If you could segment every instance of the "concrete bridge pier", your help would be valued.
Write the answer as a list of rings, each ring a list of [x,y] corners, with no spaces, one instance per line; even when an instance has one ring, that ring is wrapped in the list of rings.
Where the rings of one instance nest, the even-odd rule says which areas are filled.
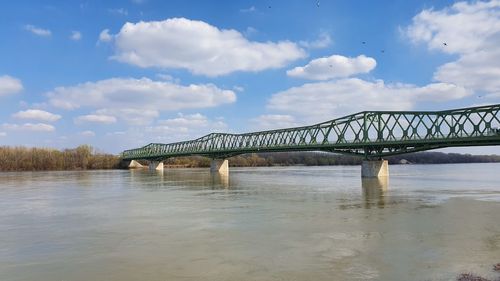
[[[386,160],[365,160],[362,162],[361,171],[361,177],[364,178],[378,178],[387,177],[389,176],[388,161]]]
[[[164,165],[162,161],[150,161],[149,166],[149,170],[153,171],[155,170],[159,171],[163,171],[164,167]]]
[[[228,174],[229,172],[229,167],[228,160],[226,159],[212,159],[211,161],[211,165],[210,169],[211,173],[215,173]]]
[[[141,168],[144,166],[142,165],[137,161],[135,160],[131,160],[128,166],[128,168],[132,168],[130,169],[137,168]]]

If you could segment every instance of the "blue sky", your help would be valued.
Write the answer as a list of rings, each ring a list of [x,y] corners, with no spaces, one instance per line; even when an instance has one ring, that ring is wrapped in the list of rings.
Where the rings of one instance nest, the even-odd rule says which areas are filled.
[[[152,142],[171,142],[199,137],[210,132],[241,132],[302,125],[331,119],[362,110],[433,110],[500,103],[500,50],[500,1],[459,2],[447,1],[182,1],[131,0],[122,1],[7,1],[0,11],[0,127],[0,144],[65,148],[88,143],[103,151],[115,153]],[[459,152],[500,154],[498,147],[460,149]]]

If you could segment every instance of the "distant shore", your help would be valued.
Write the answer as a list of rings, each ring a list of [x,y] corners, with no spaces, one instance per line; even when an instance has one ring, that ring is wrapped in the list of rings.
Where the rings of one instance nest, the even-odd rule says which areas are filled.
[[[0,147],[0,171],[40,171],[65,170],[127,169],[127,162],[121,160],[119,156],[100,152],[88,145],[84,145],[76,148],[61,150],[46,148],[11,147],[6,146]],[[362,158],[322,152],[279,152],[275,153],[248,154],[231,157],[229,162],[230,166],[237,167],[280,166],[322,166],[345,165],[358,165],[362,163]],[[456,163],[489,163],[500,162],[500,155],[476,155],[452,153],[430,152],[420,152],[388,157],[389,164],[433,164]],[[194,168],[210,166],[210,159],[198,156],[169,158],[164,161],[165,167],[176,168]],[[138,161],[147,165],[147,161]]]
[[[60,150],[47,148],[10,147],[6,146],[0,147],[0,171],[41,171],[64,170],[80,170],[103,169],[115,169],[120,168],[121,159],[117,156],[98,152],[90,146],[83,145],[76,148]]]

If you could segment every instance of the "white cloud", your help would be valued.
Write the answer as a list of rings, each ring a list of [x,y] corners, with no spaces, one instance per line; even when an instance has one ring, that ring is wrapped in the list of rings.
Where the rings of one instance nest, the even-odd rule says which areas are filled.
[[[491,96],[500,96],[500,79],[498,79],[500,72],[500,52],[498,48],[500,44],[500,0],[489,1],[459,2],[449,7],[439,10],[428,9],[424,10],[414,17],[411,25],[404,30],[406,35],[415,43],[425,43],[429,49],[458,55],[458,59],[440,66],[434,74],[434,79],[438,81],[460,85],[476,91],[482,91],[493,94]]]
[[[77,31],[72,31],[71,34],[70,39],[74,41],[78,41],[81,40],[82,36],[81,32]]]
[[[440,66],[434,74],[434,78],[439,81],[458,84],[468,88],[489,93],[488,97],[500,97],[500,83],[499,79],[500,75],[500,49],[493,49],[495,50],[482,51],[478,51],[471,54],[466,54],[462,56],[456,61],[444,64],[445,65]]]
[[[331,45],[332,44],[332,40],[329,34],[325,32],[321,32],[319,35],[318,39],[317,39],[313,41],[300,41],[299,44],[304,47],[310,49],[320,49],[325,48]]]
[[[131,0],[133,3],[138,4],[142,4],[146,2],[146,0]]]
[[[227,131],[227,125],[222,118],[211,119],[206,116],[199,113],[191,114],[185,114],[179,113],[177,117],[163,120],[158,120],[156,126],[150,126],[145,128],[145,133],[157,141],[168,142],[192,139],[197,138],[212,132],[223,132]]]
[[[424,10],[414,17],[411,25],[406,29],[406,33],[412,41],[426,43],[430,49],[436,49],[444,52],[457,54],[470,53],[484,48],[486,46],[493,47],[496,45],[490,45],[492,38],[495,42],[498,39],[500,28],[499,18],[500,14],[500,0],[487,1],[489,2],[475,1],[470,3],[464,2],[458,2],[449,7],[436,11],[432,9]]]
[[[0,132],[0,137],[4,137],[7,136],[7,133],[4,132]]]
[[[298,115],[303,122],[323,121],[365,110],[410,110],[420,101],[444,101],[462,98],[470,94],[466,89],[451,84],[439,83],[430,84],[423,87],[407,84],[385,84],[381,79],[372,82],[354,78],[348,78],[334,81],[310,83],[274,94],[268,102],[268,108],[293,115]]]
[[[96,123],[109,124],[116,123],[117,120],[116,117],[108,115],[91,114],[89,115],[85,115],[75,118],[75,123],[79,124],[84,123]]]
[[[50,30],[37,27],[29,24],[24,26],[24,29],[38,36],[47,37],[52,35],[50,34],[52,34]]]
[[[141,22],[124,24],[119,33],[115,36],[116,52],[112,59],[142,67],[177,68],[186,69],[194,73],[213,77],[227,74],[237,71],[259,71],[274,68],[280,68],[297,59],[305,57],[305,52],[294,43],[288,41],[272,42],[256,42],[247,40],[241,33],[235,30],[219,29],[202,21],[191,20],[183,18],[174,18],[161,21]]]
[[[118,118],[126,122],[131,125],[146,125],[150,123],[159,116],[159,112],[156,110],[143,109],[129,108],[107,108],[105,109],[100,109],[95,112],[96,114],[118,116]]]
[[[375,68],[376,64],[375,59],[361,55],[354,58],[337,55],[331,55],[333,56],[315,59],[311,61],[306,65],[302,67],[296,67],[287,71],[287,75],[293,77],[315,80],[326,80],[334,78],[346,77],[361,73],[366,73]]]
[[[261,115],[256,118],[250,120],[253,125],[253,127],[259,130],[279,129],[298,126],[299,124],[293,116],[289,115],[271,114],[266,115]]]
[[[101,31],[99,35],[99,42],[110,42],[113,38],[113,36],[109,33],[109,29],[105,29]]]
[[[48,122],[54,122],[60,119],[61,117],[60,115],[54,114],[46,111],[34,109],[28,109],[30,110],[20,111],[12,115],[14,118],[23,119],[27,119],[38,120]]]
[[[5,123],[1,126],[7,130],[19,131],[23,131],[44,132],[50,132],[55,131],[55,127],[51,125],[43,123],[38,123],[34,124],[30,123],[26,123],[21,125],[17,124],[13,124]]]
[[[59,108],[74,109],[81,107],[89,107],[99,109],[104,109],[110,112],[121,112],[118,116],[127,111],[132,115],[134,114],[140,116],[146,109],[147,115],[154,116],[160,111],[175,111],[183,109],[206,108],[234,102],[237,100],[234,91],[221,89],[212,84],[193,84],[186,86],[163,81],[153,81],[147,78],[138,79],[128,78],[113,78],[94,82],[88,82],[69,87],[58,87],[47,94],[50,104]]]
[[[20,80],[16,78],[6,75],[2,75],[4,76],[0,76],[0,96],[12,94],[17,93],[23,90],[23,86]]]
[[[172,127],[201,127],[206,126],[208,122],[208,118],[205,116],[199,113],[189,115],[185,115],[179,112],[178,117],[170,119],[160,120],[157,121],[158,124],[167,126]]]
[[[96,134],[92,131],[89,130],[83,131],[78,134],[84,137],[94,137],[95,135]]]

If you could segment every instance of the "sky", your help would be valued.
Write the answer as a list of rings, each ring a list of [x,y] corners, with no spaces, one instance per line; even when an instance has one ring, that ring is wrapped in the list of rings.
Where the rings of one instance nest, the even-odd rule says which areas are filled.
[[[363,1],[341,0],[191,1],[130,0],[126,1],[5,1],[0,11],[0,144],[61,148],[69,148],[88,143],[103,152],[116,153],[153,142],[167,143],[197,138],[211,132],[239,133],[311,124],[366,110],[439,110],[500,103],[500,0],[459,2],[453,1]],[[500,147],[477,147],[445,150],[473,154],[500,154]]]

